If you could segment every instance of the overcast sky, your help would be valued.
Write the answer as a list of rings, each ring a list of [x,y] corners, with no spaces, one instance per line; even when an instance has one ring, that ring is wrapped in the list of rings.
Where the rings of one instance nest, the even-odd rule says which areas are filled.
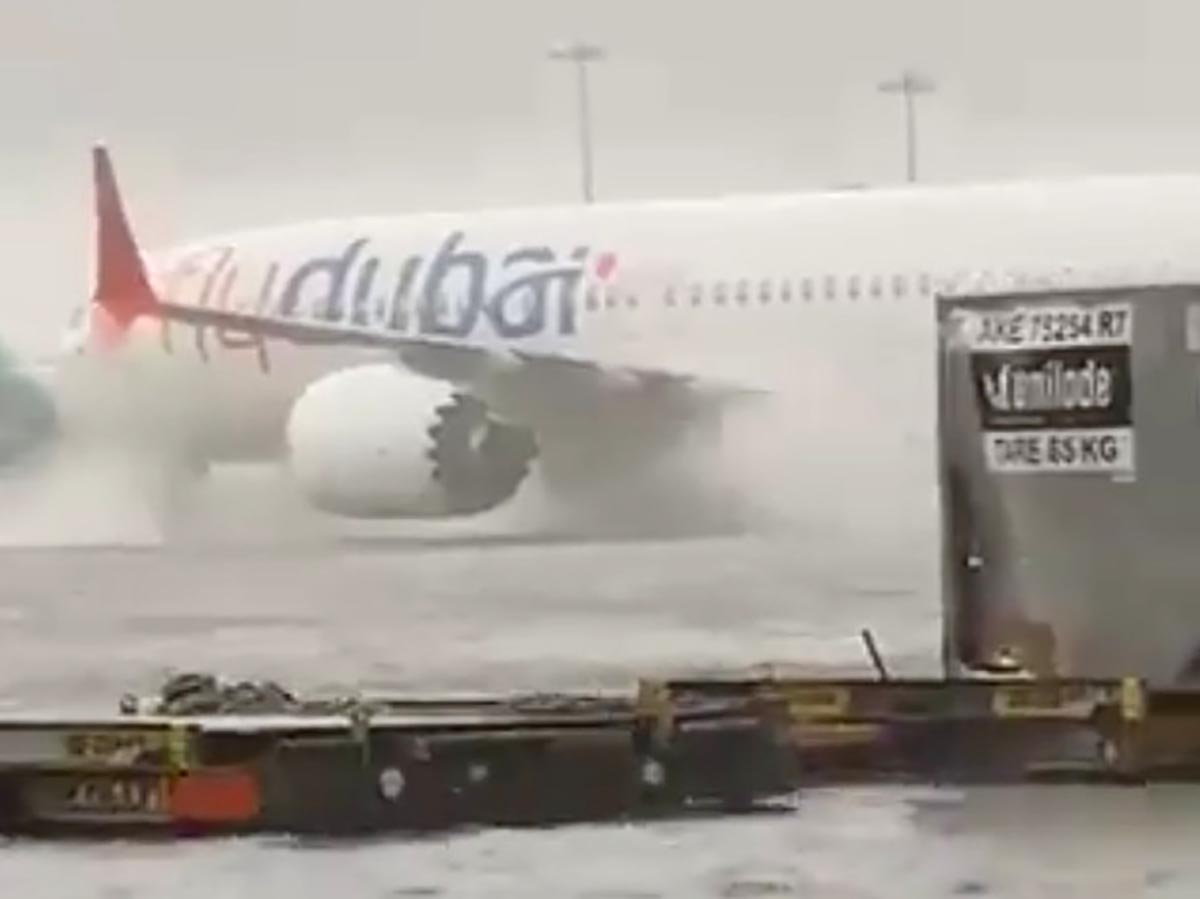
[[[1191,0],[422,0],[0,0],[0,222],[6,290],[0,298],[0,339],[27,355],[52,350],[67,310],[88,292],[91,248],[87,147],[98,138],[110,143],[142,242],[155,246],[219,230],[311,216],[572,201],[578,196],[574,85],[569,70],[546,59],[545,48],[557,38],[581,35],[606,46],[610,58],[593,71],[596,188],[599,199],[805,189],[836,183],[897,181],[903,173],[901,108],[898,99],[876,93],[875,84],[910,62],[938,80],[939,92],[921,101],[922,177],[938,181],[1104,171],[1200,170],[1200,3]]]

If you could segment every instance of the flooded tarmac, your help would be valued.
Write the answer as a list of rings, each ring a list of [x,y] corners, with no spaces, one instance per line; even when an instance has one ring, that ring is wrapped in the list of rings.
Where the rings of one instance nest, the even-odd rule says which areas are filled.
[[[177,549],[5,550],[0,555],[0,706],[113,710],[120,692],[153,689],[165,673],[183,668],[214,669],[231,676],[269,676],[300,690],[451,688],[545,689],[625,686],[641,673],[786,660],[867,672],[858,630],[871,627],[893,669],[913,674],[937,671],[938,615],[929,566],[916,547],[821,546],[800,541],[725,540],[653,544],[469,541],[433,547],[384,539],[253,547],[206,545]],[[1192,851],[1198,793],[1193,787],[957,789],[889,788],[813,790],[783,814],[632,825],[575,826],[556,830],[482,830],[415,840],[303,841],[274,837],[184,843],[0,843],[0,891],[23,896],[363,896],[614,897],[1193,896],[1200,881],[1200,865]]]

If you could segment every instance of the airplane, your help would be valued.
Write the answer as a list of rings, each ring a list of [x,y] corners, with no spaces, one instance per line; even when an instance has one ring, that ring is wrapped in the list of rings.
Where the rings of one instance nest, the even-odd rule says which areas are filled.
[[[1016,283],[1057,273],[1157,272],[1200,258],[1200,177],[1180,175],[1099,176],[957,185],[909,185],[861,190],[316,220],[213,236],[149,253],[136,243],[106,148],[93,152],[97,246],[95,295],[73,316],[51,386],[55,424],[23,425],[18,403],[0,405],[0,431],[27,434],[0,462],[71,434],[104,433],[142,445],[180,480],[238,461],[283,462],[304,503],[324,514],[355,519],[461,520],[513,505],[533,480],[567,517],[611,516],[630,530],[657,521],[667,532],[717,520],[735,530],[748,527],[746,509],[787,498],[797,521],[815,530],[872,523],[900,529],[935,517],[935,297],[966,277],[989,283]]]
[[[22,365],[12,353],[0,345],[0,477],[18,470],[16,464],[57,436],[59,428],[57,410],[52,396],[46,388],[47,371]]]

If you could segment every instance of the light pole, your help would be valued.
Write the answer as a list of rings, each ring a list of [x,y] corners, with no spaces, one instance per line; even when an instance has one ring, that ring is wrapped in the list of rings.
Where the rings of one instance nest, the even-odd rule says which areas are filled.
[[[572,63],[576,67],[578,96],[579,136],[583,201],[590,204],[593,200],[593,170],[589,91],[587,67],[589,63],[602,60],[606,54],[601,47],[581,41],[554,45],[549,52],[550,59]]]
[[[905,69],[898,78],[880,83],[878,87],[881,92],[902,95],[904,100],[906,131],[906,160],[907,180],[914,183],[917,179],[917,141],[915,107],[915,98],[918,94],[934,92],[936,86],[933,81],[910,69]]]

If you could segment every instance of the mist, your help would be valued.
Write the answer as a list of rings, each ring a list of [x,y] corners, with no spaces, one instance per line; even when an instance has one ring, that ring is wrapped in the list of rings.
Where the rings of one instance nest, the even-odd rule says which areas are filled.
[[[769,0],[702,8],[680,2],[510,0],[504,3],[351,0],[328,9],[264,0],[249,6],[223,0],[188,9],[135,0],[102,4],[63,0],[41,4],[8,4],[0,13],[0,102],[6,125],[0,147],[0,227],[7,289],[0,298],[0,342],[31,361],[54,356],[68,313],[89,295],[92,263],[88,147],[103,139],[114,154],[137,233],[147,247],[160,247],[220,231],[312,217],[577,202],[579,198],[574,85],[570,70],[548,58],[547,48],[563,37],[585,37],[607,51],[591,74],[597,200],[807,190],[842,184],[889,184],[904,177],[902,108],[876,86],[910,64],[929,75],[937,90],[918,99],[920,179],[941,182],[1100,172],[1194,170],[1200,154],[1200,117],[1190,93],[1200,66],[1191,46],[1200,11],[1185,0],[980,4],[943,0],[820,2]],[[688,455],[669,456],[623,495],[595,493],[590,531],[612,531],[604,520],[641,508],[700,529],[810,527],[813,509],[839,510],[847,529],[878,521],[882,530],[924,497],[884,503],[869,460],[836,460],[856,467],[861,487],[849,494],[827,478],[814,434],[794,427],[797,410],[776,407],[771,421],[736,421],[725,428],[739,439],[693,444]],[[99,483],[128,485],[132,462],[110,454],[83,474],[96,489],[42,473],[17,492],[88,507],[42,514],[46,521],[77,521],[80,533],[126,509],[133,534],[145,530],[146,501],[123,487],[101,496]],[[195,502],[217,508],[261,483],[257,508],[276,509],[274,532],[311,532],[280,469],[234,472],[196,490]],[[562,516],[535,480],[508,510],[442,528],[469,531],[533,509],[551,521]],[[888,451],[920,452],[903,439]],[[226,528],[248,520],[233,513]]]

